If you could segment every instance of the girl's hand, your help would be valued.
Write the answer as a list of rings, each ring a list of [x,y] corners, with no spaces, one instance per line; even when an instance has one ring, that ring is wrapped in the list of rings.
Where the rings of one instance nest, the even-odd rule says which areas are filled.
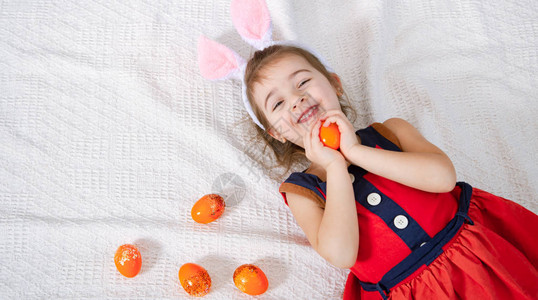
[[[334,163],[345,163],[345,159],[343,155],[338,151],[324,146],[321,141],[319,137],[319,132],[322,124],[322,120],[316,120],[309,126],[303,140],[305,148],[305,153],[308,159],[314,163],[319,165],[327,171],[328,167]]]
[[[332,110],[324,113],[321,117],[322,121],[324,119],[323,126],[327,127],[332,123],[336,123],[340,132],[340,150],[344,157],[347,159],[351,149],[359,144],[355,130],[352,124],[347,118],[342,111],[338,110]]]

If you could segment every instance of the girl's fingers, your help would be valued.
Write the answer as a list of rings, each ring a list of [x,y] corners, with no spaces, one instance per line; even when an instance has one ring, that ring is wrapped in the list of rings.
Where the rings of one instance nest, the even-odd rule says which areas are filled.
[[[326,119],[323,124],[323,127],[327,127],[332,123],[337,123],[337,119],[334,117],[330,117]]]
[[[318,125],[314,126],[314,127],[311,134],[312,134],[311,138],[312,142],[312,144],[321,144],[321,142],[319,138],[319,134],[322,123],[318,121],[318,122],[315,123]]]
[[[309,151],[316,151],[319,147],[318,143],[321,143],[319,137],[319,131],[322,124],[321,120],[316,120],[316,121],[309,125],[309,131],[304,135],[307,140]],[[306,148],[306,143],[305,146]]]
[[[319,128],[321,124],[320,120],[317,120],[308,126],[308,130],[305,134],[304,139],[304,143],[305,153],[310,160],[315,160],[317,156],[318,158],[319,152],[319,148],[317,144],[318,141],[319,143],[319,138],[320,137],[316,138],[316,132],[319,132]]]
[[[328,127],[331,123],[336,123],[339,127],[347,125],[343,119],[339,116],[331,116],[326,119],[323,124],[324,127]]]
[[[312,140],[312,131],[314,127],[319,121],[320,120],[313,122],[309,125],[308,124],[307,130],[304,136],[304,139],[305,151],[307,146],[309,147],[309,150],[311,150]]]

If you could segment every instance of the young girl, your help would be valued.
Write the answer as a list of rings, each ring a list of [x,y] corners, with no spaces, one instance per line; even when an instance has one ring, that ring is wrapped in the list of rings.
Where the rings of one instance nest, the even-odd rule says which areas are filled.
[[[256,117],[266,130],[259,129],[261,134],[266,133],[290,153],[302,149],[312,164],[307,170],[291,174],[279,188],[286,203],[314,249],[329,262],[337,267],[351,269],[344,293],[344,299],[410,299],[449,299],[477,297],[481,299],[536,299],[538,295],[538,245],[535,235],[538,217],[518,204],[473,188],[465,183],[457,183],[454,167],[445,153],[429,142],[408,122],[396,118],[356,131],[341,109],[342,86],[338,75],[329,72],[319,60],[309,52],[297,47],[276,45],[257,51],[247,65],[244,79],[247,95]],[[341,134],[340,151],[324,146],[319,137],[320,128],[336,122]],[[290,156],[277,147],[275,155]]]
[[[271,39],[270,17],[263,1],[233,0],[232,5],[232,21],[243,39],[259,49],[247,63],[234,52],[222,45],[204,38],[200,39],[198,47],[201,73],[208,79],[238,78],[242,80],[244,104],[259,132],[273,150],[279,162],[289,167],[298,153],[305,155],[311,163],[308,169],[291,174],[279,187],[284,199],[313,248],[326,260],[337,267],[351,269],[344,291],[344,299],[471,299],[538,299],[538,241],[535,236],[538,225],[538,217],[518,204],[456,181],[455,169],[446,154],[428,141],[408,122],[395,118],[356,131],[343,112],[343,88],[339,77],[328,70],[325,63],[309,51],[286,43],[274,43]],[[323,145],[319,138],[320,128],[336,122],[341,135],[339,150],[334,150]]]

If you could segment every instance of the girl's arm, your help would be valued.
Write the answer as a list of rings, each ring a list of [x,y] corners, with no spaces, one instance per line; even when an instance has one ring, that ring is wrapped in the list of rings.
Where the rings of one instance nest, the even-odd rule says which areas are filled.
[[[347,162],[341,153],[328,147],[324,147],[319,138],[319,132],[321,124],[319,120],[312,123],[304,136],[305,153],[308,159],[326,171],[327,191],[325,209],[319,207],[317,203],[307,198],[293,193],[287,194],[288,204],[298,224],[303,230],[313,248],[324,258],[336,267],[349,268],[354,265],[358,253],[359,241],[359,232],[355,200],[351,180],[347,171]]]
[[[429,142],[409,123],[399,118],[393,118],[382,123],[395,134],[401,145],[403,152],[397,152],[373,148],[357,144],[350,148],[345,155],[348,160],[352,163],[363,168],[368,171],[375,174],[411,187],[430,192],[446,192],[450,191],[454,188],[456,181],[456,175],[454,167],[451,161],[446,154],[434,145]]]
[[[347,165],[343,159],[341,162],[334,163],[326,169],[327,175],[327,191],[325,209],[319,207],[315,201],[300,195],[292,193],[287,193],[288,205],[298,224],[302,229],[313,248],[325,259],[334,266],[341,268],[350,268],[355,264],[358,252],[359,242],[359,234],[356,207],[351,180],[347,171]]]

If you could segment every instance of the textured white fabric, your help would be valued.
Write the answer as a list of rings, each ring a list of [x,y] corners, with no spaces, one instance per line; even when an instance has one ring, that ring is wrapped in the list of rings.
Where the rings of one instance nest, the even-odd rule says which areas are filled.
[[[260,299],[340,299],[348,272],[330,266],[313,251],[278,193],[278,185],[254,159],[260,156],[261,146],[248,143],[251,126],[238,121],[248,118],[241,102],[241,91],[239,82],[208,82],[199,75],[196,59],[196,41],[202,33],[248,57],[254,50],[244,43],[231,25],[228,1],[5,1],[0,6],[0,299],[107,298],[168,299],[189,297],[178,284],[177,273],[181,264],[194,261],[207,269],[214,282],[207,299],[248,299],[232,285],[233,269],[244,263],[255,263],[267,273],[271,287]],[[538,2],[532,0],[474,1],[306,1],[271,0],[268,4],[274,24],[274,39],[298,39],[318,50],[340,76],[358,114],[357,128],[395,116],[406,118],[453,159],[459,180],[515,201],[537,213],[538,172],[535,153],[538,148]],[[215,191],[235,193],[223,217],[210,225],[195,224],[189,215],[193,203],[203,195]],[[142,272],[131,280],[117,273],[112,258],[117,247],[124,243],[136,243],[143,256]]]

